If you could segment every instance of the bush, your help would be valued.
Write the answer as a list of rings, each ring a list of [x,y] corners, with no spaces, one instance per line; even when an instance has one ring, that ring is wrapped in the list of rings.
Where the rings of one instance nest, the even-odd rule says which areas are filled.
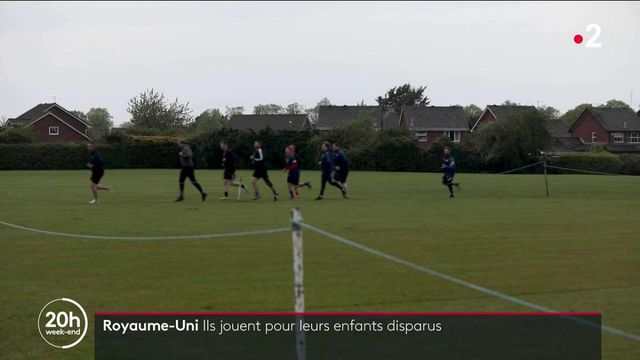
[[[585,153],[569,153],[561,155],[557,158],[550,159],[550,165],[572,169],[619,174],[623,167],[623,161],[617,155],[606,152],[589,152]],[[554,172],[569,173],[577,173],[562,170],[550,169]]]
[[[10,127],[0,128],[0,144],[13,144],[34,143],[34,138],[33,129],[30,127],[16,126],[14,127]]]
[[[622,174],[629,175],[640,175],[640,154],[635,154],[631,155],[622,155],[621,158],[623,162]]]

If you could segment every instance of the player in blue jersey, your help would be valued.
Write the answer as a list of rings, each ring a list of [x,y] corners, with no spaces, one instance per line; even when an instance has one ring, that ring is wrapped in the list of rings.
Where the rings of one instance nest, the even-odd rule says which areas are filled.
[[[319,163],[321,167],[321,187],[319,196],[315,200],[324,200],[324,194],[327,183],[338,188],[343,191],[342,187],[335,182],[332,177],[334,162],[334,158],[333,154],[330,150],[331,144],[325,141],[322,145],[322,154]]]
[[[443,156],[441,168],[443,172],[442,183],[443,185],[447,186],[450,195],[449,196],[450,198],[454,198],[453,187],[454,186],[459,190],[460,188],[460,184],[454,182],[455,173],[456,169],[455,159],[451,155],[451,151],[449,147],[445,147],[443,152]]]
[[[333,181],[340,187],[342,192],[343,198],[348,199],[349,197],[348,192],[347,179],[349,172],[349,164],[347,159],[344,153],[341,149],[341,145],[338,143],[333,143],[334,160],[334,164]]]

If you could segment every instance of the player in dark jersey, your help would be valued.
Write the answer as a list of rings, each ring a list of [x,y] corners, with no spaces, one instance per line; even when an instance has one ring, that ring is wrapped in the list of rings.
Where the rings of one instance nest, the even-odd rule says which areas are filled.
[[[228,200],[228,193],[229,185],[239,187],[246,192],[248,192],[247,187],[240,182],[235,180],[236,164],[237,159],[233,151],[230,149],[227,140],[220,141],[220,148],[223,152],[222,162],[223,170],[224,191],[224,195],[221,200]]]
[[[303,187],[307,187],[311,190],[311,184],[307,181],[300,185],[300,170],[298,161],[295,153],[296,149],[295,145],[288,145],[285,150],[286,166],[284,171],[288,173],[287,180],[288,187],[289,193],[289,199],[292,200],[299,198],[298,188]]]
[[[451,152],[449,147],[445,147],[443,152],[443,156],[441,168],[443,171],[442,184],[448,187],[449,193],[449,198],[454,198],[453,187],[454,186],[459,190],[461,184],[453,182],[454,180],[456,168],[455,159],[451,156]]]
[[[207,197],[207,193],[203,189],[197,181],[195,177],[195,169],[193,159],[193,153],[189,145],[181,140],[176,142],[179,149],[179,154],[181,166],[181,170],[179,178],[179,188],[180,192],[179,197],[174,201],[178,202],[184,200],[184,183],[187,178],[189,178],[191,182],[201,194],[201,200],[205,201]]]
[[[334,157],[332,152],[330,150],[330,143],[325,141],[322,145],[322,154],[319,163],[321,167],[321,187],[319,196],[315,200],[324,200],[324,194],[327,182],[331,185],[336,187],[342,191],[342,187],[335,182],[332,177]]]
[[[262,141],[255,141],[254,146],[255,152],[250,158],[252,161],[254,168],[254,172],[252,178],[252,183],[255,193],[253,200],[258,200],[260,197],[260,195],[257,183],[259,179],[263,179],[266,185],[271,189],[273,196],[273,200],[276,201],[279,199],[279,195],[269,178],[265,162],[263,161],[265,160],[262,148]]]
[[[110,186],[100,184],[100,180],[101,180],[104,174],[104,164],[100,154],[99,154],[94,143],[87,144],[87,149],[90,153],[90,159],[86,166],[91,170],[90,186],[93,198],[88,204],[94,204],[98,203],[98,190],[107,190],[112,191]]]
[[[333,143],[333,149],[335,158],[334,159],[334,168],[333,179],[336,184],[340,187],[342,192],[343,198],[348,199],[349,197],[348,192],[347,179],[349,172],[349,164],[344,153],[341,149],[340,143]]]

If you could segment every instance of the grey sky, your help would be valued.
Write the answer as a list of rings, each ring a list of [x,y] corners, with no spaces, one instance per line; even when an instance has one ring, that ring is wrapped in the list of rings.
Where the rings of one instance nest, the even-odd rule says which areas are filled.
[[[130,120],[126,108],[127,100],[152,86],[169,97],[189,101],[195,115],[209,108],[241,105],[249,112],[259,103],[287,104],[297,102],[311,107],[325,96],[335,104],[375,103],[374,98],[392,87],[406,82],[426,86],[432,105],[475,104],[482,106],[509,100],[535,105],[537,101],[564,111],[582,102],[601,103],[614,97],[629,103],[631,89],[635,90],[633,108],[640,107],[640,3],[521,3],[461,3],[385,3],[381,2],[233,3],[208,2],[182,3],[80,2],[48,3],[0,2],[0,116],[15,117],[40,102],[51,102],[54,95],[65,108],[87,111],[92,107],[108,107],[117,124]],[[599,50],[572,43],[574,34],[591,35],[584,30],[590,22],[602,26]]]

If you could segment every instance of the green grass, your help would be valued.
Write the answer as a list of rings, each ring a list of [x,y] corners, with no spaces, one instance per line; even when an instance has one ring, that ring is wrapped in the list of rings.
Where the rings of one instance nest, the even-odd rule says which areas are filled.
[[[265,196],[258,202],[217,201],[222,191],[220,171],[197,171],[198,178],[210,195],[210,200],[201,204],[194,188],[188,183],[186,202],[172,203],[177,194],[177,170],[108,170],[103,182],[116,186],[113,194],[103,193],[100,205],[90,205],[87,171],[0,172],[0,220],[29,227],[69,233],[134,236],[203,234],[287,227],[291,207],[302,207],[305,222],[417,264],[559,311],[602,311],[604,324],[640,335],[640,194],[638,177],[568,175],[550,176],[551,198],[545,198],[543,177],[535,175],[457,175],[464,188],[456,199],[449,200],[439,174],[354,172],[349,176],[353,199],[343,200],[336,188],[328,188],[326,201],[316,202],[319,173],[304,170],[303,179],[313,180],[314,190],[301,190],[303,199],[293,202],[286,200],[275,203]],[[0,226],[0,359],[85,359],[93,357],[93,334],[91,330],[81,344],[68,351],[52,349],[39,337],[35,319],[43,305],[54,298],[69,297],[81,302],[91,319],[95,311],[293,311],[292,244],[289,233],[208,240],[142,241],[86,240],[47,236]],[[529,309],[434,278],[307,231],[305,235],[305,290],[307,311],[525,311]],[[640,359],[640,343],[603,333],[603,359]],[[284,193],[284,174],[273,171],[273,180]],[[248,180],[248,170],[238,173]]]

